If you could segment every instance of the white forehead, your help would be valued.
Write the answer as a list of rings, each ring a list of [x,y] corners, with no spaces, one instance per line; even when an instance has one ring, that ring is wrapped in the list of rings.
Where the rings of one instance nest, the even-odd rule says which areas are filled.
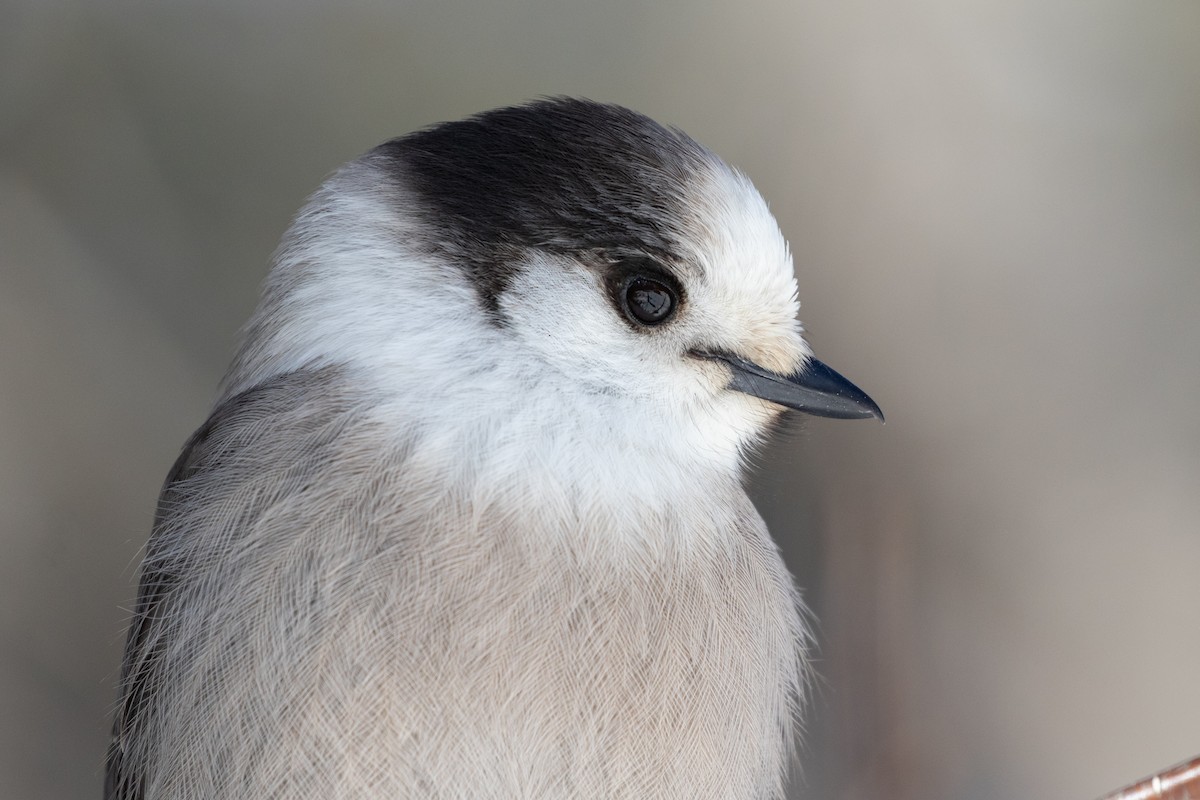
[[[786,240],[762,196],[744,174],[715,159],[690,180],[687,246],[692,250],[686,257],[698,268],[689,286],[698,313],[715,315],[703,322],[729,336],[728,348],[777,371],[790,371],[811,354],[801,337],[802,331],[797,317],[799,303],[792,259]],[[718,309],[724,319],[714,318]]]

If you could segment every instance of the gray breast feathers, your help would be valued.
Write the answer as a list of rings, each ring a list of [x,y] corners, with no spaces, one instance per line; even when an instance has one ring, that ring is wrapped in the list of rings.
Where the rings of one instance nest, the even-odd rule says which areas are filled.
[[[603,507],[546,509],[491,496],[464,472],[447,479],[421,467],[433,439],[419,429],[390,424],[374,413],[362,388],[330,370],[287,375],[227,401],[191,439],[167,480],[147,554],[124,667],[106,790],[108,800],[229,797],[764,798],[777,796],[788,753],[789,728],[803,676],[803,635],[791,582],[763,525],[740,490],[721,501],[740,510],[721,538],[725,548],[687,546],[689,526],[700,525],[691,500],[667,501],[639,517],[661,527],[662,536],[631,536]]]

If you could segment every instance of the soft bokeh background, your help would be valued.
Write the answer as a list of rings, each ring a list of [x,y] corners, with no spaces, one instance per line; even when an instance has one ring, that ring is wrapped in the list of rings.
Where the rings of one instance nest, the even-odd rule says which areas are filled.
[[[600,2],[215,3],[5,1],[0,6],[0,788],[7,798],[96,797],[128,605],[160,480],[189,431],[202,421],[280,233],[303,198],[333,167],[386,138],[425,124],[549,93],[622,102],[687,130],[754,177],[794,247],[806,325],[819,354],[872,393],[888,413],[888,425],[819,421],[768,451],[753,489],[820,619],[820,673],[796,798],[1088,798],[1200,751],[1200,36],[1200,3],[1102,0],[902,0],[898,2]]]

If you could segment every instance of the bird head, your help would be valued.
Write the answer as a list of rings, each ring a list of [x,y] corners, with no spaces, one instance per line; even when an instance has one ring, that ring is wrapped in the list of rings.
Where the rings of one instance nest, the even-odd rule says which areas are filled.
[[[883,417],[877,405],[861,390],[814,358],[802,335],[792,261],[784,236],[750,180],[684,134],[622,107],[572,99],[553,99],[498,110],[429,128],[385,143],[340,171],[315,196],[289,232],[229,388],[246,387],[264,374],[321,362],[369,364],[377,373],[385,361],[393,374],[452,405],[466,396],[545,390],[592,397],[619,415],[635,415],[690,431],[711,450],[735,453],[754,443],[777,417],[789,410],[839,418]]]

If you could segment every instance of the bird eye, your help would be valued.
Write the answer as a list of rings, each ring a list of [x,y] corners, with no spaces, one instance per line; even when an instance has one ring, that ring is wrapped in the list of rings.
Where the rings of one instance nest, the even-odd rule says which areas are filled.
[[[662,281],[643,275],[638,275],[631,278],[626,284],[624,291],[624,304],[627,315],[637,323],[648,326],[657,325],[667,321],[675,312],[678,302],[676,290]]]

